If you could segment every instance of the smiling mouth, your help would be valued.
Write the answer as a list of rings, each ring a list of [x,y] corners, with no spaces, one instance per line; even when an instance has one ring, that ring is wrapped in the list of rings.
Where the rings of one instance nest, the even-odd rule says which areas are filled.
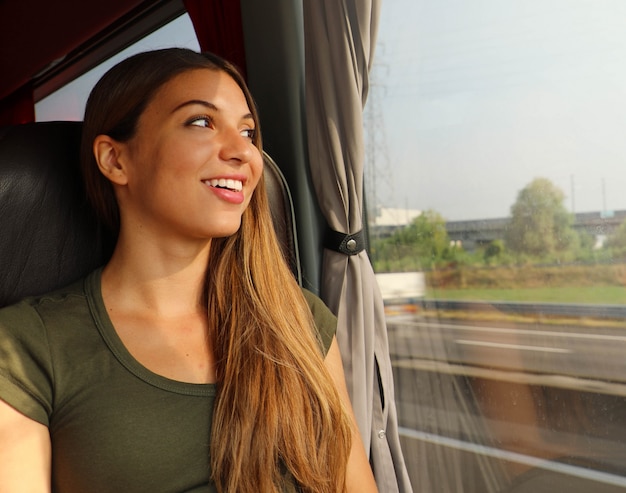
[[[204,183],[212,187],[230,190],[232,191],[239,192],[242,190],[243,186],[242,182],[240,180],[226,179],[213,179],[209,180],[205,180]]]

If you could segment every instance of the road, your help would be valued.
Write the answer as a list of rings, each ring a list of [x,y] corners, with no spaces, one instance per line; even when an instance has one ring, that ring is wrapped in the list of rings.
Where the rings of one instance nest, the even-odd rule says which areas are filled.
[[[415,490],[422,491],[500,492],[589,491],[606,493],[626,490],[626,330],[607,327],[588,327],[501,323],[428,319],[415,315],[388,317],[388,334],[396,388],[396,399],[406,460]]]
[[[573,385],[582,390],[594,390],[626,397],[626,329],[596,327],[590,328],[576,327],[501,324],[473,322],[449,322],[437,320],[428,320],[415,316],[399,316],[388,319],[388,328],[390,336],[390,353],[396,359],[405,359],[451,363],[517,372],[529,375],[537,375],[536,382],[547,379],[551,385]],[[587,383],[581,379],[593,380]]]

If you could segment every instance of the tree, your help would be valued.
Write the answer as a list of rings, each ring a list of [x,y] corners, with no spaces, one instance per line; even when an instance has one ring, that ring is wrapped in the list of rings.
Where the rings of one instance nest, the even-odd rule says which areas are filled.
[[[440,214],[431,210],[424,212],[404,228],[395,232],[392,236],[375,241],[372,246],[371,253],[376,270],[411,270],[431,267],[450,253],[450,242],[445,226],[445,221]]]
[[[572,216],[568,213],[563,204],[565,196],[562,191],[546,178],[536,178],[518,193],[517,199],[511,208],[511,217],[505,233],[505,242],[508,249],[519,254],[525,254],[537,257],[544,257],[565,252],[576,247],[578,242],[578,236],[572,228]]]
[[[615,251],[617,253],[622,254],[626,252],[626,220],[619,225],[619,226],[607,239],[604,246]]]
[[[412,245],[414,254],[418,256],[425,264],[431,264],[443,257],[449,248],[449,239],[445,225],[445,221],[440,214],[432,210],[427,210],[413,220],[411,224],[397,233],[399,241],[404,244]]]
[[[446,229],[446,222],[440,214],[432,210],[427,210],[414,219],[407,227],[396,232],[389,240],[398,247],[404,247],[405,251],[418,260],[420,266],[429,266],[435,263],[443,257],[449,249],[450,243]]]
[[[503,253],[505,249],[504,244],[501,240],[497,239],[490,242],[486,247],[483,254],[483,259],[487,265],[500,258]]]

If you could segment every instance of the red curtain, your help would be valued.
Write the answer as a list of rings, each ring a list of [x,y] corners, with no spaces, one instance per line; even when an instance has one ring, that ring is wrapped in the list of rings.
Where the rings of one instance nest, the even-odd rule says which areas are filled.
[[[236,0],[223,1],[219,0],[184,0],[184,4],[192,21],[202,51],[210,51],[226,59],[238,67],[245,78],[246,70],[245,53],[240,2]]]
[[[33,122],[35,118],[33,91],[31,84],[27,84],[9,96],[0,101],[0,125],[9,125]]]

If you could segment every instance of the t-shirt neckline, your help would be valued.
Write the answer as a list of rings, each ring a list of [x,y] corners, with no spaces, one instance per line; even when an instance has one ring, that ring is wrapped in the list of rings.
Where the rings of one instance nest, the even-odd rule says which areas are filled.
[[[101,336],[117,360],[130,372],[136,377],[153,386],[171,392],[188,395],[203,396],[215,396],[216,384],[200,384],[180,381],[171,379],[153,372],[136,360],[125,346],[116,331],[107,313],[101,290],[101,278],[102,268],[98,268],[85,278],[84,287],[90,310]]]

